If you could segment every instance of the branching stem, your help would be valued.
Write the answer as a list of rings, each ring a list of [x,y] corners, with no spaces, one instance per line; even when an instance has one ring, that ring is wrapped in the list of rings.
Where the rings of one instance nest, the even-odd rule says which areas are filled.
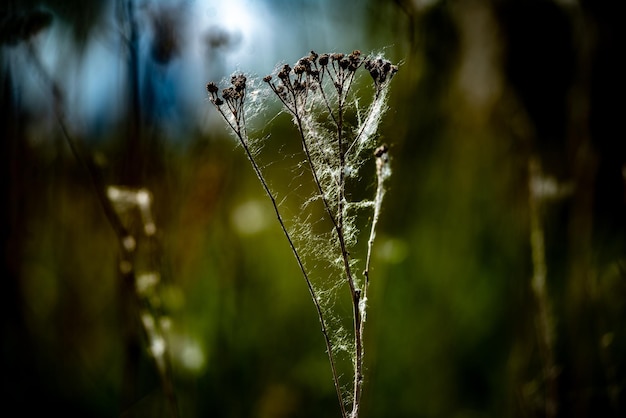
[[[347,418],[343,405],[343,396],[339,380],[339,375],[336,368],[333,350],[326,324],[325,317],[319,300],[316,292],[306,270],[305,266],[281,215],[276,199],[269,186],[248,145],[248,140],[245,131],[235,120],[235,125],[231,123],[221,107],[217,105],[215,107],[233,130],[243,148],[247,158],[250,163],[266,194],[269,198],[280,226],[296,259],[298,265],[305,280],[310,295],[316,309],[326,347],[327,353],[329,359],[333,381],[338,399],[341,406],[342,417]]]
[[[336,236],[335,249],[342,269],[341,280],[347,282],[351,298],[354,339],[353,350],[353,384],[350,396],[344,398],[339,382],[339,376],[335,363],[333,350],[322,305],[299,253],[284,222],[275,198],[250,148],[245,127],[244,101],[246,77],[242,74],[231,76],[232,86],[224,89],[220,98],[216,83],[207,84],[210,100],[239,140],[257,176],[270,200],[279,223],[302,272],[320,320],[330,362],[335,387],[341,410],[342,418],[359,418],[363,384],[364,330],[371,255],[384,191],[384,180],[388,173],[386,147],[376,149],[378,181],[375,202],[366,202],[362,207],[375,207],[367,248],[363,283],[357,283],[349,250],[352,234],[352,221],[347,212],[350,205],[346,197],[346,178],[351,175],[348,171],[364,149],[368,147],[384,110],[385,93],[389,81],[397,71],[398,67],[381,58],[363,58],[360,51],[356,50],[348,55],[337,53],[319,55],[312,50],[310,55],[299,60],[293,68],[286,63],[272,75],[265,76],[263,80],[278,98],[287,112],[292,116],[299,133],[302,147],[316,190],[313,199],[321,198],[325,213],[332,223],[333,236]],[[356,72],[363,64],[374,80],[375,97],[363,122],[358,114],[359,129],[354,138],[347,140],[345,122],[348,97]],[[331,132],[326,131],[315,114],[321,104],[328,113],[325,121],[332,127]],[[348,398],[352,401],[351,412],[347,412]],[[319,91],[321,98],[317,100],[312,96]]]

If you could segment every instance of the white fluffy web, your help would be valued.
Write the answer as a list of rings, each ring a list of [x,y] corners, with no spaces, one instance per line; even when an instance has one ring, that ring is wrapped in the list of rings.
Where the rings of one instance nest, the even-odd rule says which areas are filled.
[[[242,75],[234,75],[231,81],[233,85],[222,100],[214,86],[207,86],[211,99],[242,144],[259,178],[272,201],[282,227],[295,254],[315,303],[326,340],[336,385],[340,388],[344,418],[351,402],[358,403],[362,370],[362,323],[365,319],[366,295],[370,254],[380,207],[384,179],[382,167],[388,171],[386,148],[374,155],[379,124],[385,111],[389,81],[398,69],[380,57],[362,58],[359,51],[349,54],[312,54],[298,61],[293,68],[285,64],[277,68],[272,76],[266,76],[263,80],[268,86],[263,93],[257,80],[243,79],[246,86],[241,88]],[[259,115],[265,108],[267,92],[274,93],[296,127],[285,134],[273,134],[249,135],[249,115]],[[354,92],[352,88],[362,67],[369,71],[374,85],[370,100]],[[363,196],[364,192],[354,193],[349,188],[365,186],[371,196],[352,202],[352,196]],[[376,168],[371,170],[361,170],[365,163],[376,158]],[[359,103],[367,103],[365,110],[358,108]],[[240,104],[246,116],[240,113]],[[384,155],[384,165],[379,154]]]

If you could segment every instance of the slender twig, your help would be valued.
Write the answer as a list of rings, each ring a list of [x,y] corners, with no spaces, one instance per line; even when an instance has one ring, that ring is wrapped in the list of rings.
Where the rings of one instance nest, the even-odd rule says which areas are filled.
[[[545,252],[544,231],[541,220],[542,204],[547,196],[542,189],[544,180],[539,163],[534,157],[529,160],[529,207],[530,229],[530,244],[532,253],[533,275],[531,285],[536,301],[536,323],[543,366],[543,378],[546,384],[545,405],[545,417],[550,418],[556,416],[558,409],[556,371],[554,355],[554,327],[552,318],[549,298],[546,286],[547,266],[546,268]]]
[[[343,404],[343,396],[339,380],[339,375],[336,368],[332,345],[327,328],[324,314],[319,299],[299,253],[287,228],[279,209],[276,199],[269,186],[248,145],[249,142],[244,130],[237,119],[237,117],[234,124],[230,122],[229,118],[220,105],[220,99],[216,95],[216,91],[209,84],[207,88],[212,97],[212,102],[222,117],[229,125],[236,135],[250,163],[266,194],[269,198],[282,231],[286,238],[303,276],[317,312],[329,359],[333,381],[338,399],[341,406],[342,417],[347,417]],[[245,87],[241,92],[240,99],[242,103],[245,97]]]
[[[343,418],[358,418],[360,409],[363,384],[363,337],[371,256],[384,190],[384,180],[388,173],[386,147],[376,150],[378,181],[375,202],[362,205],[362,207],[374,206],[374,213],[368,242],[363,283],[358,287],[352,270],[353,262],[348,247],[347,227],[353,222],[346,216],[349,205],[346,196],[347,169],[359,155],[364,147],[359,146],[354,156],[349,155],[354,146],[365,134],[369,140],[384,109],[384,97],[381,93],[397,70],[390,62],[379,58],[361,58],[361,51],[354,51],[350,54],[317,54],[312,51],[310,55],[299,60],[293,68],[286,63],[276,72],[277,83],[271,74],[263,78],[285,109],[292,117],[298,131],[303,151],[317,193],[312,199],[322,199],[325,214],[331,221],[343,270],[342,279],[348,284],[352,306],[354,342],[352,401],[351,411],[347,413],[346,406],[349,398],[344,399],[339,383],[339,376],[334,362],[333,347],[326,326],[325,315],[320,301],[298,251],[284,222],[275,198],[251,150],[245,128],[244,104],[246,78],[242,74],[231,77],[232,87],[224,88],[220,97],[215,83],[207,84],[210,100],[236,136],[273,206],[276,216],[294,254],[308,287],[319,317],[330,361],[333,378]],[[363,122],[359,119],[359,128],[356,137],[348,141],[345,123],[349,94],[357,69],[364,65],[373,77],[376,91],[375,97]],[[318,123],[314,113],[320,100],[328,113],[328,120],[333,128],[326,138],[322,136],[323,126],[317,133]],[[316,102],[314,96],[319,91],[321,99]]]
[[[374,153],[376,160],[377,188],[374,203],[374,212],[372,219],[369,239],[368,240],[368,247],[364,273],[366,283],[369,282],[369,271],[373,246],[376,235],[376,228],[379,220],[385,189],[384,185],[385,181],[389,175],[389,167],[388,146],[383,143]]]
[[[342,400],[343,397],[338,379],[338,373],[336,369],[331,341],[327,330],[323,312],[318,298],[311,281],[307,273],[300,256],[286,227],[279,210],[275,198],[268,186],[261,171],[251,153],[249,148],[241,135],[237,135],[245,151],[247,157],[250,162],[266,193],[270,199],[279,223],[283,232],[296,259],[299,267],[307,285],[311,297],[315,306],[321,326],[321,330],[325,341],[328,355],[331,366],[334,383],[340,404],[343,405]],[[342,416],[346,416],[342,406]]]
[[[360,397],[363,379],[362,376],[362,349],[363,345],[361,332],[362,328],[361,312],[359,308],[361,297],[361,290],[356,288],[350,265],[349,255],[345,245],[344,228],[345,181],[345,153],[343,139],[344,98],[343,81],[343,71],[336,77],[341,81],[335,84],[337,89],[338,97],[337,139],[339,151],[339,178],[338,199],[337,220],[336,231],[340,243],[343,262],[347,281],[350,289],[353,312],[354,344],[355,348],[354,367],[353,403],[351,417],[357,417],[360,404]],[[337,67],[333,66],[336,72]]]
[[[362,329],[361,312],[359,308],[361,295],[355,284],[350,265],[349,253],[346,246],[343,227],[345,192],[345,153],[343,145],[343,125],[345,94],[349,89],[344,89],[345,76],[343,69],[337,62],[341,58],[335,55],[331,61],[336,77],[332,77],[338,96],[338,106],[336,124],[339,161],[339,172],[338,205],[336,219],[333,214],[319,179],[306,138],[302,123],[302,117],[298,109],[306,110],[305,106],[298,106],[298,95],[288,75],[283,72],[279,75],[291,96],[292,106],[287,105],[286,107],[296,121],[304,152],[317,189],[325,207],[327,213],[333,224],[339,243],[345,272],[350,291],[353,309],[355,357],[354,364],[354,390],[352,417],[357,417],[362,383]],[[279,95],[284,104],[288,101]],[[270,83],[274,92],[276,92],[276,87]],[[328,71],[328,66],[323,66],[324,71]],[[319,90],[324,91],[323,84]],[[352,80],[349,76],[346,80]],[[282,69],[287,70],[288,66]]]
[[[332,223],[338,238],[350,289],[354,302],[355,288],[354,281],[351,274],[348,253],[345,242],[342,222],[343,214],[344,188],[345,156],[342,150],[343,112],[343,93],[339,97],[338,117],[336,125],[339,148],[340,160],[339,177],[339,194],[338,211],[336,217],[333,213],[317,173],[316,167],[312,158],[302,121],[302,116],[297,102],[298,98],[297,94],[289,77],[289,73],[292,69],[288,66],[283,66],[279,76],[285,86],[290,94],[292,99],[291,103],[280,93],[275,85],[268,79],[267,81],[272,89],[277,95],[286,108],[293,116],[296,121],[302,145],[315,185],[322,200],[326,211]],[[325,99],[323,84],[319,87]],[[322,67],[327,72],[327,64]],[[341,87],[337,87],[338,91],[343,91]],[[329,75],[334,81],[336,79]],[[330,61],[334,63],[336,59]],[[303,111],[306,108],[302,106]]]

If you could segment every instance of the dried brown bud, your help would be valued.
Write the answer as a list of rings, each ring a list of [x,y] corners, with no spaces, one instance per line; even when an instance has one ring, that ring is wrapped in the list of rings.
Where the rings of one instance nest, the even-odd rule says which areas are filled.
[[[284,80],[289,77],[289,74],[291,70],[291,67],[287,64],[285,64],[280,71],[279,70],[278,77],[282,80]]]
[[[370,73],[376,85],[379,86],[388,81],[389,81],[398,70],[398,66],[394,65],[389,61],[378,58],[379,59],[373,60],[367,60],[365,63],[365,67]]]
[[[209,93],[214,94],[218,92],[218,88],[216,84],[213,82],[209,82],[206,86],[206,88]]]
[[[323,66],[327,65],[329,61],[329,55],[327,54],[323,54],[319,56],[319,64]]]
[[[383,144],[377,148],[376,149],[374,153],[375,157],[379,158],[384,156],[388,151],[388,147],[387,144]]]
[[[263,79],[264,82],[269,83],[272,79],[272,75],[266,75]]]
[[[361,65],[362,61],[360,57],[361,53],[359,50],[355,50],[349,55],[347,59],[349,60],[350,66],[349,64],[348,70],[352,72],[356,71],[360,65]]]
[[[304,57],[299,60],[298,61],[297,65],[304,67],[304,71],[308,74],[311,72],[311,68],[312,68],[311,64],[312,62],[310,58],[311,57]]]
[[[236,74],[238,75],[233,75],[231,78],[231,82],[237,92],[241,92],[241,91],[245,90],[247,78],[244,74]]]

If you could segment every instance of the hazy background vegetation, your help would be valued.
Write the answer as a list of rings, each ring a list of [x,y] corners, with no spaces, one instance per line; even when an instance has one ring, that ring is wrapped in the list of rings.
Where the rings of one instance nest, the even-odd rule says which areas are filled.
[[[381,51],[401,68],[393,81],[389,111],[379,133],[390,146],[393,173],[383,211],[373,265],[366,344],[367,370],[362,417],[545,417],[545,396],[558,403],[558,417],[622,416],[626,410],[626,316],[626,159],[624,109],[623,19],[611,1],[264,0],[194,1],[105,0],[91,1],[7,1],[1,6],[0,121],[2,273],[2,409],[24,417],[58,412],[64,416],[101,417],[168,416],[159,377],[146,351],[128,293],[118,274],[119,251],[116,237],[99,204],[87,172],[68,149],[67,134],[76,140],[94,160],[104,183],[148,188],[153,194],[159,246],[149,253],[162,273],[160,310],[169,323],[175,387],[183,417],[339,417],[339,412],[315,312],[296,264],[254,173],[206,99],[205,82],[224,78],[236,69],[263,76],[281,62],[293,62],[313,49],[319,52]],[[554,325],[554,379],[543,376],[545,355],[537,329],[537,302],[530,285],[533,272],[530,244],[528,162],[533,156],[563,195],[542,205],[550,315]],[[266,109],[275,136],[294,134],[287,116],[272,119],[273,109]],[[279,152],[275,164],[287,163]]]

